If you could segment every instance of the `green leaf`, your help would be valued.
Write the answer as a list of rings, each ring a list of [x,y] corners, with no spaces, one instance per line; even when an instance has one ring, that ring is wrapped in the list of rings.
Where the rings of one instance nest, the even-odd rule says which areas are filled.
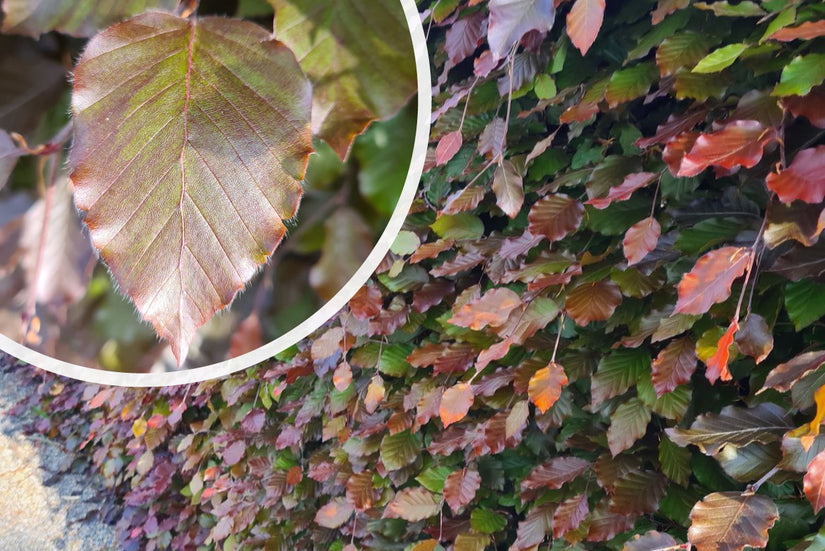
[[[783,458],[778,442],[767,445],[759,443],[752,443],[743,447],[725,446],[714,456],[726,473],[739,482],[753,482],[759,479],[774,467]]]
[[[651,358],[643,349],[621,349],[611,353],[600,361],[596,373],[592,376],[591,388],[592,404],[595,406],[612,397],[620,395],[630,388],[640,378],[641,374],[650,372]]]
[[[507,526],[507,519],[502,515],[496,513],[485,508],[476,508],[471,511],[470,523],[472,528],[477,531],[486,534],[493,534],[502,530]]]
[[[376,10],[373,0],[347,0],[319,3],[315,0],[269,0],[276,12],[275,37],[293,50],[314,87],[312,131],[329,143],[342,159],[346,156],[354,137],[361,133],[373,120],[391,117],[407,102],[417,89],[416,71],[410,34],[400,2],[388,2]]]
[[[283,221],[295,216],[302,193],[301,184],[311,147],[309,122],[311,89],[290,51],[258,26],[238,20],[207,18],[189,20],[153,11],[106,30],[91,40],[75,69],[73,107],[75,132],[71,158],[76,205],[83,211],[94,243],[124,293],[131,297],[140,313],[171,346],[175,356],[182,364],[195,331],[228,304],[267,260],[287,232]]]
[[[722,1],[710,3],[704,2],[697,2],[692,5],[698,9],[712,11],[716,16],[739,17],[754,17],[766,15],[766,12],[756,3],[750,0],[744,0],[733,5],[727,1]]]
[[[620,453],[632,447],[635,442],[644,435],[651,418],[651,411],[639,398],[632,398],[619,406],[611,417],[611,423],[607,431],[607,438],[609,449],[614,457]]]
[[[805,328],[825,315],[825,285],[807,279],[796,282],[790,282],[785,287],[785,308],[797,331]]]
[[[84,0],[72,2],[56,2],[52,0],[4,0],[2,4],[3,12],[2,32],[10,34],[23,34],[38,39],[40,35],[54,30],[77,37],[91,37],[101,30],[113,24],[151,9],[171,11],[178,4],[178,0]]]
[[[642,63],[633,67],[617,71],[612,75],[608,84],[605,94],[607,100],[610,107],[615,107],[620,104],[637,98],[645,95],[656,80],[658,76],[658,72],[654,63]]]
[[[725,218],[711,218],[704,220],[685,228],[678,236],[673,247],[689,255],[697,255],[719,244],[727,242],[737,235],[744,228],[745,224],[741,219],[727,217]]]
[[[421,243],[419,237],[414,232],[403,230],[399,232],[390,248],[391,251],[395,254],[403,256],[410,255],[416,251],[420,247]]]
[[[394,344],[392,345],[385,345],[382,350],[378,365],[379,372],[392,377],[404,377],[412,367],[406,360],[406,359],[413,350],[412,344]]]
[[[663,437],[659,442],[658,455],[660,465],[663,473],[671,480],[682,486],[687,486],[692,472],[690,464],[691,454],[690,450],[679,446],[674,443],[667,437]]]
[[[536,77],[534,85],[534,91],[539,99],[550,99],[556,96],[557,90],[554,79],[549,74],[541,74]]]
[[[424,487],[434,493],[442,493],[446,477],[453,472],[452,468],[444,466],[432,466],[422,472],[414,479],[417,481]]]
[[[748,48],[747,44],[741,43],[739,44],[731,44],[715,50],[699,61],[693,69],[693,73],[714,73],[722,70],[728,67]]]
[[[780,83],[774,88],[772,95],[776,96],[807,95],[813,87],[818,85],[825,81],[825,54],[811,54],[796,57],[787,65],[783,68],[780,79]]]
[[[479,239],[484,234],[484,226],[480,218],[469,213],[461,213],[454,215],[441,215],[431,226],[434,232],[440,237],[444,239],[463,240]]]
[[[392,471],[400,469],[412,463],[417,459],[421,452],[422,445],[420,435],[410,433],[409,429],[395,434],[383,436],[380,446],[380,458],[387,470]]]

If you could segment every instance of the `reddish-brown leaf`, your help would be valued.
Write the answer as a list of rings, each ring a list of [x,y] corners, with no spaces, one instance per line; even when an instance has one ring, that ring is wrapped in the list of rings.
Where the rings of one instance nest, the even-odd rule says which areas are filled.
[[[685,155],[691,150],[699,136],[697,132],[688,131],[680,134],[668,141],[662,153],[662,160],[666,163],[671,174],[675,176],[679,173]]]
[[[554,508],[554,504],[550,503],[546,503],[542,505],[533,507],[527,514],[525,519],[519,522],[516,534],[516,539],[509,551],[526,551],[535,548],[544,541],[548,533],[552,532],[552,523]]]
[[[425,259],[436,258],[441,253],[450,249],[454,245],[454,241],[449,239],[440,239],[434,242],[426,243],[421,244],[415,252],[410,256],[409,261],[412,264],[418,263]]]
[[[477,13],[461,18],[448,27],[445,38],[445,49],[452,64],[456,65],[474,53],[482,41],[486,22],[486,18],[483,12],[477,12]]]
[[[800,151],[796,154],[790,166],[778,173],[768,174],[767,181],[768,188],[776,193],[780,200],[785,203],[790,203],[795,200],[800,200],[808,203],[817,204],[823,201],[825,197],[825,146],[819,146]]]
[[[658,508],[659,502],[665,494],[668,486],[667,478],[660,473],[652,471],[642,471],[637,468],[629,471],[618,478],[613,488],[613,495],[609,504],[609,510],[613,512],[633,515],[654,513]]]
[[[496,159],[502,155],[506,137],[507,128],[505,120],[500,117],[496,117],[487,125],[478,138],[478,153],[490,159]]]
[[[565,309],[572,319],[580,326],[584,326],[593,321],[605,321],[611,316],[622,300],[620,288],[611,281],[596,281],[579,285],[568,294],[565,305]]]
[[[528,387],[528,395],[532,403],[543,413],[550,409],[557,401],[561,393],[562,388],[569,382],[563,367],[559,363],[551,362],[545,367],[536,371],[530,379]]]
[[[524,36],[533,31],[545,32],[551,30],[555,17],[555,10],[552,0],[491,0],[489,4],[490,18],[488,33],[488,40],[493,61],[503,59],[514,45],[518,44]]]
[[[735,336],[735,341],[740,352],[753,358],[756,364],[760,363],[769,355],[773,348],[774,344],[773,335],[764,318],[754,313],[748,314]]]
[[[784,42],[792,41],[797,39],[808,40],[825,35],[825,19],[814,21],[807,21],[798,26],[780,28],[766,38]]]
[[[479,298],[461,306],[454,311],[454,315],[447,321],[451,324],[476,330],[480,330],[487,326],[497,327],[505,323],[513,310],[521,304],[521,299],[517,293],[505,287],[490,289]]]
[[[592,465],[589,461],[576,457],[554,457],[547,463],[536,467],[521,483],[521,490],[523,494],[530,491],[544,488],[549,489],[560,489],[564,484],[573,480],[587,471]]]
[[[352,372],[350,366],[347,361],[342,361],[337,366],[333,374],[333,383],[336,389],[340,392],[342,392],[348,388],[352,381]]]
[[[263,343],[262,338],[262,330],[260,320],[258,314],[253,312],[240,324],[230,338],[229,357],[233,358],[237,357],[261,347]]]
[[[803,479],[803,486],[805,494],[812,506],[815,514],[819,512],[825,505],[825,452],[819,452],[809,464]]]
[[[480,488],[481,478],[477,470],[470,468],[465,468],[454,472],[447,476],[444,484],[443,493],[445,500],[456,515],[459,510],[471,502],[474,498],[478,489]]]
[[[820,350],[806,352],[799,355],[786,362],[779,365],[769,372],[764,384],[763,389],[772,388],[782,392],[786,392],[791,389],[794,383],[809,373],[819,368],[825,361],[825,351]]]
[[[580,50],[583,56],[590,49],[598,34],[603,22],[605,7],[605,0],[577,0],[567,15],[567,33],[575,47]]]
[[[318,510],[315,517],[315,522],[319,525],[323,527],[332,529],[337,528],[344,524],[352,515],[354,511],[354,507],[343,498],[334,498],[331,502],[325,505]]]
[[[492,185],[492,189],[496,197],[496,203],[509,218],[515,218],[519,213],[524,201],[523,179],[513,163],[508,160],[504,160],[497,168],[494,174]]]
[[[705,120],[708,112],[704,109],[699,108],[690,110],[680,115],[670,115],[665,123],[657,127],[657,131],[653,136],[646,138],[641,138],[635,142],[637,146],[643,148],[647,148],[655,144],[666,143],[678,135],[692,130],[696,125]]]
[[[474,393],[471,385],[467,383],[459,383],[454,386],[444,391],[440,402],[439,411],[439,415],[445,428],[451,424],[462,420],[467,414],[474,401]]]
[[[711,166],[723,168],[728,170],[741,166],[747,168],[753,167],[761,160],[764,147],[771,141],[776,139],[776,131],[772,128],[765,128],[759,121],[745,120],[737,120],[728,124],[718,131],[698,136],[695,143],[688,154],[683,158],[677,176],[694,176]]]
[[[707,312],[713,304],[725,301],[730,295],[733,281],[744,274],[750,263],[752,256],[752,250],[742,247],[724,247],[709,252],[700,258],[692,270],[684,275],[678,287],[678,299],[674,312],[677,313],[701,315]]]
[[[639,263],[652,251],[656,248],[661,232],[661,227],[657,220],[653,217],[648,217],[638,222],[629,228],[626,233],[623,242],[623,250],[629,266]]]
[[[451,160],[458,152],[463,144],[463,139],[461,131],[458,130],[444,135],[438,142],[435,153],[436,166],[440,166],[445,164]]]
[[[349,476],[346,483],[346,496],[350,503],[357,509],[361,511],[371,509],[375,495],[373,480],[373,474],[367,471]]]
[[[685,8],[690,4],[690,0],[659,0],[656,7],[651,14],[652,25],[657,25],[663,21],[666,16],[674,12]]]
[[[349,302],[349,307],[352,314],[357,318],[363,320],[367,320],[375,318],[381,313],[382,307],[382,296],[380,290],[372,286],[364,286],[356,292]]]
[[[460,189],[446,198],[445,205],[440,214],[451,215],[474,209],[479,204],[488,191],[484,187],[477,185],[470,185]]]
[[[597,103],[587,102],[581,102],[566,109],[562,114],[559,119],[561,123],[566,124],[573,122],[585,122],[591,119],[600,111]]]
[[[730,356],[730,347],[733,343],[734,336],[739,327],[737,320],[732,320],[727,330],[719,340],[717,344],[717,350],[706,362],[707,367],[706,374],[707,379],[713,384],[719,379],[723,381],[731,380],[732,376],[728,368]]]
[[[689,381],[696,368],[697,360],[694,343],[688,336],[671,341],[658,355],[652,363],[652,380],[657,396],[673,391],[676,387]]]
[[[603,502],[596,505],[590,516],[588,531],[586,538],[587,541],[597,542],[608,541],[617,535],[630,529],[633,525],[636,517],[609,511],[606,503]]]
[[[567,499],[560,503],[553,516],[553,533],[555,538],[560,538],[571,531],[577,529],[589,512],[587,493]]]
[[[379,404],[383,401],[385,394],[385,388],[383,379],[379,375],[375,375],[368,385],[366,395],[364,399],[364,404],[368,413],[373,413],[377,408]]]
[[[628,174],[620,185],[611,188],[605,197],[589,199],[586,203],[600,210],[606,208],[614,202],[625,201],[629,199],[634,191],[646,186],[656,178],[656,174],[647,172]]]
[[[688,534],[688,541],[699,551],[740,551],[747,546],[758,548],[766,547],[768,540],[768,532],[779,517],[777,508],[771,499],[764,496],[734,492],[710,493],[694,506],[690,514],[691,524]]]
[[[796,117],[803,116],[807,118],[811,124],[819,128],[825,128],[825,87],[821,86],[813,89],[805,96],[789,96],[782,99],[783,105]]]

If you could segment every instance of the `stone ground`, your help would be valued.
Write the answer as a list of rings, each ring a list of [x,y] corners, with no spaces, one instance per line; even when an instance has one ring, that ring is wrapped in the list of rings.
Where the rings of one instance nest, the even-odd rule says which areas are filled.
[[[25,434],[24,427],[33,419],[24,413],[19,416],[10,415],[9,410],[33,388],[27,387],[19,369],[34,369],[29,367],[12,368],[0,364],[0,551],[100,551],[118,549],[114,527],[102,521],[100,511],[111,508],[102,505],[112,501],[99,476],[61,447],[59,441],[52,441],[38,434]],[[68,472],[62,472],[61,466],[72,465]]]

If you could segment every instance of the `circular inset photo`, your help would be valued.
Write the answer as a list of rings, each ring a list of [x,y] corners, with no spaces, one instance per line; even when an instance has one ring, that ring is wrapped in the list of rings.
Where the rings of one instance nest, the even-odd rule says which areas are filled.
[[[429,62],[420,21],[413,0],[239,0],[235,1],[145,0],[137,2],[78,5],[3,1],[0,53],[0,349],[38,367],[91,382],[140,386],[178,384],[217,377],[254,365],[288,349],[337,313],[374,271],[394,242],[412,202],[426,156],[431,100]]]

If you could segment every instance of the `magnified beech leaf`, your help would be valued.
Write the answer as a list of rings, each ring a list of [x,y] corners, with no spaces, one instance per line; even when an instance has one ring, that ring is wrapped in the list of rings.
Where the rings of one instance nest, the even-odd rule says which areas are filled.
[[[771,499],[757,495],[740,494],[736,492],[710,493],[694,506],[690,514],[691,526],[688,532],[689,543],[696,547],[698,551],[739,551],[747,547],[764,548],[768,542],[768,532],[779,517],[777,508]]]
[[[353,140],[374,120],[388,118],[404,106],[417,89],[416,71],[411,40],[401,5],[397,0],[377,3],[373,0],[339,0],[335,2],[320,2],[316,0],[268,0],[275,10],[275,37],[293,50],[305,72],[313,83],[312,130],[331,146],[342,159],[346,157]]]
[[[179,0],[85,0],[70,2],[59,0],[4,0],[2,4],[3,10],[3,19],[2,32],[29,35],[36,39],[42,34],[53,30],[79,37],[89,37],[112,24],[151,9],[173,10]]]
[[[195,331],[232,300],[279,244],[286,231],[283,220],[295,216],[302,193],[299,181],[303,178],[312,143],[309,125],[311,88],[290,51],[255,24],[221,18],[185,19],[162,13],[148,13],[109,28],[91,40],[75,70],[73,106],[75,131],[71,162],[76,205],[83,211],[94,243],[124,293],[131,297],[140,313],[171,346],[178,361],[182,364]]]

